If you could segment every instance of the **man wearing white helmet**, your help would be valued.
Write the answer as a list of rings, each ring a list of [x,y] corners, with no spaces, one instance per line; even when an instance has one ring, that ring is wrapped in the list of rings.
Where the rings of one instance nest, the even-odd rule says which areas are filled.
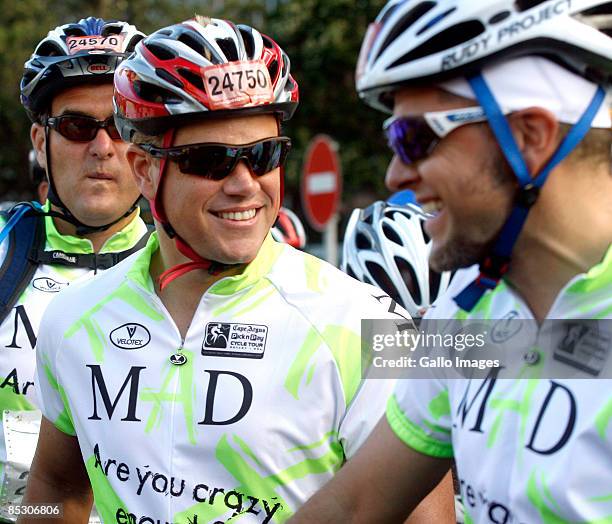
[[[612,40],[601,25],[610,23],[611,3],[584,0],[420,2],[390,1],[377,18],[364,42],[356,82],[360,94],[368,104],[394,114],[384,125],[394,156],[385,179],[390,190],[413,189],[418,203],[436,215],[424,225],[432,240],[431,265],[438,270],[452,270],[479,263],[480,273],[453,282],[451,289],[424,318],[430,327],[435,320],[479,323],[493,328],[481,333],[489,348],[505,348],[500,363],[469,380],[457,370],[424,370],[420,380],[400,380],[387,406],[387,415],[348,466],[299,512],[292,522],[397,522],[420,501],[455,459],[467,522],[496,523],[610,522],[612,518],[612,285],[612,195],[610,114],[604,92],[612,77]]]
[[[144,196],[150,201],[157,229],[144,249],[89,285],[66,290],[49,309],[37,348],[42,397],[43,429],[26,495],[28,502],[62,502],[67,522],[84,522],[91,500],[90,484],[97,508],[104,523],[140,523],[283,522],[352,456],[381,416],[393,382],[363,380],[360,329],[361,318],[392,318],[405,325],[407,312],[388,313],[389,299],[370,287],[361,285],[328,264],[272,239],[270,232],[282,200],[282,171],[291,140],[280,135],[280,123],[290,119],[298,104],[298,86],[291,75],[289,58],[272,39],[251,27],[222,20],[199,17],[158,30],[142,41],[115,74],[115,117],[122,136],[131,142],[127,156]]]
[[[40,203],[21,203],[0,218],[0,412],[0,521],[15,521],[17,514],[16,507],[23,495],[40,425],[35,375],[35,347],[44,310],[55,295],[74,281],[90,278],[130,255],[146,243],[147,227],[140,218],[136,203],[140,195],[125,158],[127,145],[123,143],[113,122],[112,101],[112,82],[114,69],[144,36],[135,26],[125,22],[89,17],[53,28],[39,43],[25,64],[20,86],[22,104],[32,122],[31,135],[33,149],[30,159],[31,169],[38,168],[47,185]]]

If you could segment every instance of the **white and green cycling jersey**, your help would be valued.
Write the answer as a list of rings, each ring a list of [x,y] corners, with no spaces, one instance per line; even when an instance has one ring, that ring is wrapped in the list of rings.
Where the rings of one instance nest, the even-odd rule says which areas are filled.
[[[93,277],[94,271],[84,268],[41,264],[37,268],[30,283],[24,290],[13,309],[0,325],[0,408],[2,415],[0,424],[0,519],[15,520],[8,512],[8,504],[20,502],[24,492],[28,472],[35,449],[40,421],[40,413],[37,408],[35,372],[35,348],[40,322],[44,311],[53,297],[72,282]],[[59,234],[51,217],[45,217],[46,251],[83,254],[94,252],[90,240]],[[99,253],[114,253],[127,250],[135,246],[148,229],[138,216],[130,224],[107,240]],[[9,239],[0,244],[0,266],[7,255]]]
[[[452,379],[450,371],[429,379],[399,381],[387,407],[387,418],[396,435],[415,450],[434,457],[454,457],[457,465],[466,522],[519,524],[612,523],[612,380],[594,377],[611,377],[612,366],[612,251],[611,247],[603,261],[586,273],[574,277],[559,293],[545,321],[538,326],[525,302],[504,282],[484,296],[469,315],[459,311],[452,299],[455,293],[451,289],[425,317],[431,319],[502,319],[487,336],[502,339],[524,359],[522,373],[506,378],[505,368],[480,380]],[[572,322],[577,319],[599,319],[594,325]],[[508,331],[508,320],[525,318]],[[576,379],[553,378],[559,376],[572,376]]]
[[[149,272],[150,258],[159,245],[154,234],[145,249],[93,281],[65,290],[47,310],[38,347],[38,375],[41,382],[43,414],[66,434],[77,436],[93,489],[96,506],[105,523],[142,523],[283,522],[354,454],[383,414],[393,381],[362,380],[360,322],[362,318],[397,318],[389,298],[376,288],[358,282],[326,263],[267,237],[256,258],[240,275],[220,279],[203,294],[184,340],[155,291]]]

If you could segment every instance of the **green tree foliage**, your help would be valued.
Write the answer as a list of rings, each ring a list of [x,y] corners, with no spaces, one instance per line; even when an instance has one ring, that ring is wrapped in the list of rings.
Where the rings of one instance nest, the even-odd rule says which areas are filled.
[[[344,179],[344,208],[384,195],[383,179],[389,156],[380,131],[383,115],[367,108],[357,97],[354,87],[354,70],[361,42],[368,23],[373,20],[385,0],[213,0],[203,1],[143,0],[55,0],[47,3],[36,0],[0,0],[3,21],[0,31],[0,118],[3,124],[0,128],[0,198],[18,198],[29,195],[26,158],[29,147],[29,122],[19,102],[19,83],[23,65],[41,38],[53,27],[89,15],[130,20],[145,32],[191,17],[196,13],[228,18],[234,21],[251,24],[273,37],[287,52],[292,61],[291,69],[300,87],[300,107],[285,131],[294,139],[294,148],[287,167],[287,203],[295,208],[299,206],[298,186],[304,152],[310,139],[317,133],[327,133],[339,143]]]

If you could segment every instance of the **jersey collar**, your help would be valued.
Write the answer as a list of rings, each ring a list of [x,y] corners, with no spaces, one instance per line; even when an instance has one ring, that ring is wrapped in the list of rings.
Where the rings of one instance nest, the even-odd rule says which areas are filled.
[[[62,251],[66,253],[75,253],[80,254],[93,253],[93,243],[88,239],[59,233],[51,216],[45,216],[46,239],[47,241],[46,249]],[[119,252],[127,250],[134,246],[147,231],[146,226],[140,217],[140,209],[137,208],[135,216],[124,228],[107,239],[100,250],[100,253]],[[43,207],[44,211],[49,211],[51,202],[47,201]]]
[[[241,273],[223,278],[218,281],[207,291],[212,294],[227,296],[238,292],[257,283],[268,274],[284,248],[284,244],[277,243],[268,233],[255,259],[250,263],[246,265]],[[155,291],[150,274],[150,265],[153,254],[159,249],[158,233],[154,232],[127,274],[128,278],[144,289],[152,293]]]

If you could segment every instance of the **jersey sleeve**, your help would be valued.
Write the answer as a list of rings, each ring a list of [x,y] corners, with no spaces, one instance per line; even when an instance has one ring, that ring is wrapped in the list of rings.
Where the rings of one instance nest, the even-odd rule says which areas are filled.
[[[351,391],[344,387],[347,406],[339,431],[339,439],[342,444],[346,458],[350,459],[365,441],[376,425],[384,415],[386,406],[396,384],[396,378],[373,378],[368,375],[366,354],[362,352],[362,337],[366,334],[362,333],[358,340],[358,347],[351,348],[352,359],[351,363],[358,375],[358,385]],[[361,285],[365,292],[358,307],[354,307],[350,313],[351,318],[346,321],[353,324],[356,332],[360,334],[361,320],[374,319],[385,319],[394,321],[393,326],[398,322],[403,323],[411,320],[409,314],[378,289],[371,286]]]
[[[72,436],[76,435],[67,397],[62,386],[60,377],[58,373],[57,359],[63,337],[61,325],[54,312],[60,308],[53,304],[58,300],[54,299],[44,313],[40,327],[36,347],[36,358],[37,362],[36,371],[38,388],[38,397],[42,414],[61,431]]]
[[[452,426],[450,405],[447,385],[444,381],[436,378],[422,379],[406,379],[398,381],[394,392],[388,401],[386,411],[387,420],[397,437],[409,446],[419,452],[433,457],[444,458],[449,458],[453,456],[453,451],[451,439],[451,430]]]

